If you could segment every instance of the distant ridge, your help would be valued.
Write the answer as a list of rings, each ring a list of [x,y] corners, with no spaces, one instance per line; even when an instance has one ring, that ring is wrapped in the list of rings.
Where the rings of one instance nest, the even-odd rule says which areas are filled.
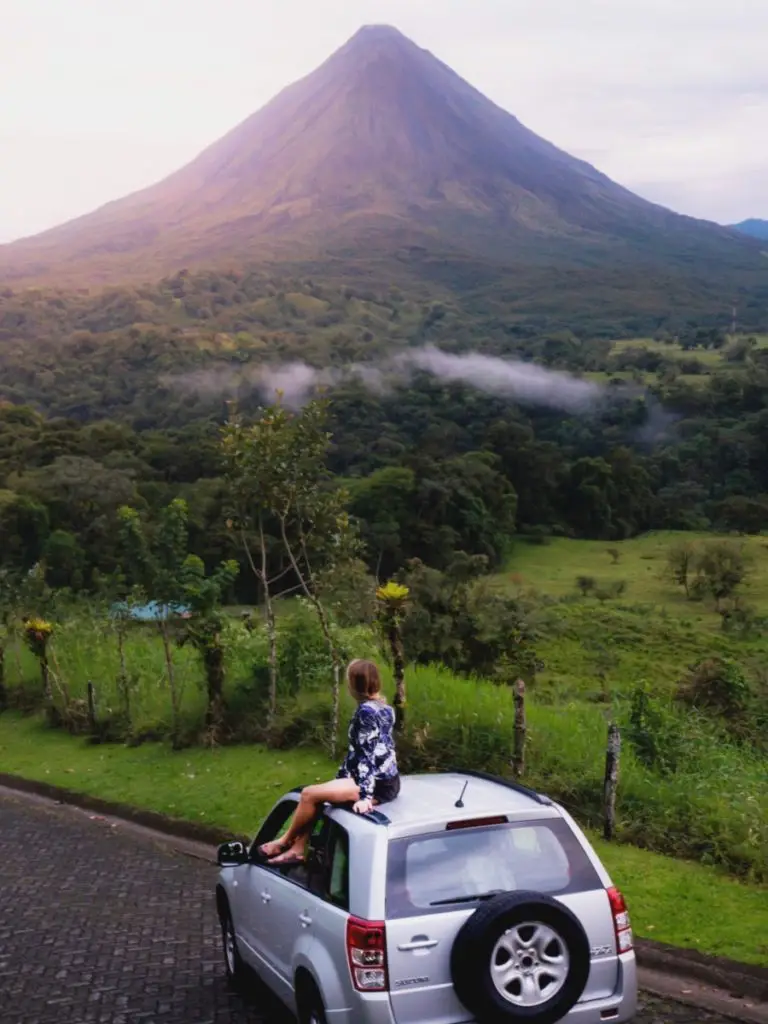
[[[768,220],[754,219],[745,220],[737,224],[733,225],[734,230],[758,239],[768,240]]]
[[[289,87],[183,168],[158,183],[37,236],[0,247],[0,284],[43,282],[79,286],[155,278],[188,267],[230,268],[252,263],[280,263],[363,268],[376,264],[385,279],[408,274],[414,254],[436,274],[451,259],[458,265],[452,280],[461,284],[481,266],[486,279],[499,267],[559,266],[615,275],[624,266],[654,267],[672,275],[694,275],[724,284],[729,269],[739,274],[740,287],[749,287],[752,274],[763,280],[767,267],[754,241],[720,226],[677,215],[638,197],[591,166],[544,141],[392,26],[366,25],[311,74]]]

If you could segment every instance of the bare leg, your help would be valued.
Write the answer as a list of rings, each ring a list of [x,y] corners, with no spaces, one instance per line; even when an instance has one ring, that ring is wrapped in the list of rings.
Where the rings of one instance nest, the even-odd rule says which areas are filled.
[[[359,787],[352,779],[338,779],[331,782],[305,787],[302,791],[297,809],[287,830],[280,838],[261,847],[261,852],[274,863],[302,859],[304,842],[319,809],[325,802],[340,804],[359,800]]]

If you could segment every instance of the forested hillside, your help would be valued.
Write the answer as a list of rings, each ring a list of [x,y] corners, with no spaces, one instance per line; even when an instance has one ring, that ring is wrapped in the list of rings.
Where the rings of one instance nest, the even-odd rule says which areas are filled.
[[[94,568],[109,570],[114,511],[127,501],[158,507],[179,493],[191,499],[194,545],[207,560],[222,557],[228,544],[222,526],[218,432],[232,397],[247,414],[269,397],[258,385],[261,368],[300,361],[317,368],[380,365],[382,360],[430,344],[450,353],[480,352],[577,374],[603,389],[601,401],[576,415],[487,394],[477,387],[418,372],[383,389],[359,379],[331,380],[332,471],[349,484],[353,512],[362,519],[370,564],[385,573],[415,554],[438,566],[456,549],[485,554],[496,565],[513,531],[615,539],[653,528],[762,528],[768,519],[768,468],[763,453],[768,431],[768,354],[760,335],[729,339],[715,327],[684,323],[654,326],[655,339],[615,341],[607,326],[589,331],[477,305],[463,304],[446,292],[441,302],[421,295],[242,275],[179,275],[149,289],[118,289],[95,296],[41,292],[5,293],[0,302],[0,422],[0,476],[3,536],[12,535],[27,564],[44,553],[56,580],[90,582]]]

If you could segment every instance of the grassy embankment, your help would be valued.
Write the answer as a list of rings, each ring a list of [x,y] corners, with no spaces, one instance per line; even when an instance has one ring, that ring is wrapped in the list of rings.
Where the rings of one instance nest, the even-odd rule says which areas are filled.
[[[328,777],[333,767],[325,756],[313,750],[269,751],[257,746],[222,748],[212,751],[197,748],[173,754],[165,747],[152,743],[132,750],[118,745],[94,746],[42,727],[37,719],[8,714],[0,717],[0,765],[4,771],[167,814],[176,818],[214,825],[240,833],[252,834],[278,795],[298,782]],[[630,847],[594,841],[612,876],[628,896],[637,934],[673,944],[768,966],[768,890],[729,879],[710,867],[672,859]]]
[[[658,534],[619,544],[559,541],[539,547],[518,542],[508,571],[498,577],[498,585],[537,593],[534,612],[542,635],[537,648],[546,665],[528,695],[527,781],[563,801],[586,826],[598,826],[606,723],[615,716],[626,727],[629,697],[639,682],[667,702],[689,664],[714,655],[729,657],[751,671],[765,663],[768,644],[761,636],[746,640],[724,635],[712,606],[689,602],[664,576],[665,554],[675,535]],[[674,772],[660,772],[645,764],[625,737],[619,796],[619,838],[626,844],[600,848],[617,880],[629,892],[640,934],[752,962],[768,963],[768,889],[768,766],[756,751],[724,741],[716,723],[670,710],[673,739],[679,740]],[[287,786],[327,775],[330,767],[320,749],[329,703],[321,643],[312,648],[305,623],[285,638],[284,649],[293,652],[282,677],[295,685],[281,694],[277,736],[286,749],[267,751],[258,745],[222,748],[212,753],[194,748],[173,755],[163,744],[89,746],[82,740],[38,728],[34,720],[0,715],[0,768],[193,820],[251,832],[276,793]],[[487,683],[457,679],[439,668],[409,670],[408,729],[401,742],[402,761],[410,771],[461,765],[503,772],[508,768],[512,730],[510,693]],[[96,684],[98,717],[116,706],[117,647],[108,623],[87,616],[57,626],[51,645],[51,667],[72,698],[83,698],[88,678]],[[127,660],[132,679],[132,736],[168,735],[169,707],[160,643],[152,630],[137,630],[127,644]],[[257,718],[263,691],[253,672],[265,663],[264,638],[241,630],[229,653],[227,698],[235,714]],[[181,714],[190,736],[198,729],[204,713],[202,675],[193,651],[174,651],[178,678],[185,680]],[[13,643],[6,654],[6,681],[14,695],[40,690],[36,664],[28,651]],[[768,540],[748,539],[756,564],[745,596],[762,611],[768,611]],[[576,595],[575,578],[586,573],[602,583],[624,579],[629,586],[621,599],[604,603]],[[370,653],[371,637],[363,629],[347,635],[351,654]],[[748,885],[725,876],[723,869],[764,884]],[[291,615],[280,619],[289,630]]]

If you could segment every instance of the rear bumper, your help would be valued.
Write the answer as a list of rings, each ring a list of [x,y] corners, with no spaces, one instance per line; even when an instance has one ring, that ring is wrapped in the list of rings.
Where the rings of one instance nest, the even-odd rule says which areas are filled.
[[[634,1018],[637,1007],[637,974],[635,954],[631,952],[619,956],[619,976],[616,990],[610,997],[578,1004],[563,1018],[560,1024],[624,1024]],[[360,994],[359,1002],[354,1008],[333,1012],[325,1011],[329,1024],[396,1024],[388,993]],[[456,1024],[469,1024],[469,1022],[457,1020]]]
[[[359,1001],[354,1008],[333,1012],[325,1010],[328,1024],[395,1024],[395,1019],[392,1012],[389,993],[369,993],[360,995]]]
[[[616,990],[613,995],[607,998],[577,1004],[563,1019],[563,1024],[605,1024],[605,1022],[614,1022],[618,1024],[632,1020],[637,1010],[637,974],[636,959],[633,951],[619,956],[619,976]]]

